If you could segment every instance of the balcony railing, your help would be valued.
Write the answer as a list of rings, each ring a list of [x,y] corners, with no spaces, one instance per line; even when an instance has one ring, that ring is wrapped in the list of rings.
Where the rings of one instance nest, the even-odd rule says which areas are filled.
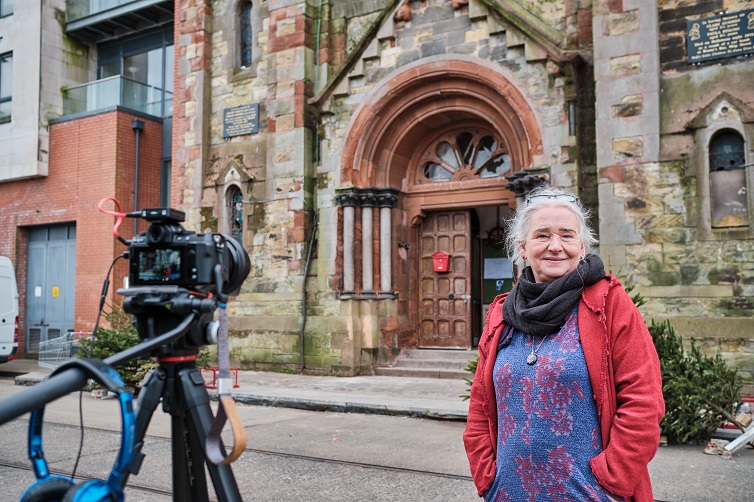
[[[96,81],[71,87],[63,91],[63,106],[64,116],[95,111],[120,106],[161,118],[172,116],[173,96],[171,92],[130,79],[120,76],[114,76]]]
[[[165,27],[172,24],[174,16],[174,0],[66,0],[66,30],[68,34],[89,42],[101,42],[159,27]]]
[[[140,0],[68,0],[66,12],[68,22],[95,15],[130,4],[136,4],[132,7],[137,8],[142,4],[160,3],[159,2]]]

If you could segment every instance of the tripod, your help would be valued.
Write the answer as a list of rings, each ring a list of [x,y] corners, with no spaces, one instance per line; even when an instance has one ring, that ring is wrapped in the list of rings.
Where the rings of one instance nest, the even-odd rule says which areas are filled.
[[[216,301],[209,299],[200,299],[181,293],[179,288],[163,287],[156,288],[131,288],[123,308],[136,316],[138,333],[144,342],[103,360],[107,366],[116,367],[138,357],[150,355],[157,357],[158,365],[147,378],[138,398],[135,427],[135,444],[133,460],[123,481],[124,486],[130,474],[138,474],[145,455],[141,452],[149,423],[159,403],[163,403],[163,410],[171,415],[173,501],[179,502],[208,502],[209,496],[204,469],[206,465],[217,496],[223,502],[242,501],[235,478],[229,465],[215,465],[205,459],[204,446],[213,420],[213,416],[203,378],[195,364],[196,354],[211,325],[211,313],[216,309]],[[60,397],[83,388],[87,382],[86,372],[76,367],[70,367],[28,390],[4,399],[0,412],[0,424],[5,423],[23,414],[40,408]]]
[[[173,497],[175,501],[204,502],[208,501],[208,490],[204,469],[206,465],[216,492],[221,501],[241,501],[236,481],[229,465],[209,463],[204,452],[208,434],[212,425],[213,417],[203,377],[195,364],[198,347],[204,344],[212,326],[211,314],[217,308],[214,300],[200,299],[165,288],[133,288],[119,292],[127,297],[123,305],[125,311],[135,316],[137,330],[141,339],[147,340],[160,339],[159,332],[177,328],[184,316],[199,314],[197,322],[187,329],[185,335],[168,344],[162,344],[153,352],[159,364],[148,376],[139,395],[136,417],[135,454],[130,472],[137,474],[144,456],[141,452],[144,437],[153,413],[161,401],[164,411],[171,415]]]
[[[217,495],[221,501],[238,501],[242,500],[233,474],[229,465],[215,465],[206,461],[203,451],[213,417],[203,378],[193,361],[179,362],[159,362],[161,364],[150,373],[138,397],[138,409],[136,415],[136,456],[130,472],[137,474],[143,457],[140,452],[147,429],[153,413],[161,401],[163,406],[163,410],[171,415],[173,500],[177,501],[196,502],[208,501],[208,490],[204,469],[206,465]]]

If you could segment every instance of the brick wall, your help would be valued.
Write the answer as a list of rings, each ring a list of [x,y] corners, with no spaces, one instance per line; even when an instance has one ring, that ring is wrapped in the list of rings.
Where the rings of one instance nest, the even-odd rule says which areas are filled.
[[[113,217],[102,214],[97,208],[99,201],[106,197],[117,197],[126,212],[133,209],[135,138],[131,125],[132,115],[119,110],[50,125],[49,176],[0,184],[0,198],[3,202],[0,214],[0,253],[11,258],[15,266],[19,288],[20,332],[25,333],[27,245],[26,229],[33,226],[72,222],[76,223],[75,331],[88,331],[93,328],[103,282],[111,261],[126,248],[112,237]],[[159,206],[159,191],[162,124],[153,120],[141,119],[146,123],[140,139],[139,206]],[[113,278],[108,302],[116,299],[115,289],[122,285],[128,266],[121,260]],[[132,237],[133,227],[132,219],[121,224],[120,234],[127,238]],[[18,352],[23,356],[23,338]],[[115,209],[110,202],[106,208]],[[142,222],[140,230],[147,228]]]

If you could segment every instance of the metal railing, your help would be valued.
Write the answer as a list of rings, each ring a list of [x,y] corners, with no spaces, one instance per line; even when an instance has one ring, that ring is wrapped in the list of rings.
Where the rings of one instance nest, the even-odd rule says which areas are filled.
[[[84,18],[88,16],[93,15],[131,3],[138,1],[136,0],[69,0],[67,3],[67,9],[66,13],[68,22]]]
[[[172,92],[152,86],[121,76],[114,76],[103,79],[67,88],[63,92],[63,112],[64,116],[100,110],[117,106],[121,106],[150,115],[163,118],[172,115],[173,99]]]

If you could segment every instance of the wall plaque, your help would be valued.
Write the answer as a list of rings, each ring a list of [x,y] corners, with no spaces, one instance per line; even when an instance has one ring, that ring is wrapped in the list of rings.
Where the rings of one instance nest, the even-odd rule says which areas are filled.
[[[253,104],[243,105],[231,108],[225,108],[223,116],[223,137],[227,138],[244,135],[254,134],[258,133],[259,127],[259,122],[258,115],[259,105],[256,103]]]
[[[754,53],[754,9],[745,10],[687,22],[687,61],[690,63]]]

